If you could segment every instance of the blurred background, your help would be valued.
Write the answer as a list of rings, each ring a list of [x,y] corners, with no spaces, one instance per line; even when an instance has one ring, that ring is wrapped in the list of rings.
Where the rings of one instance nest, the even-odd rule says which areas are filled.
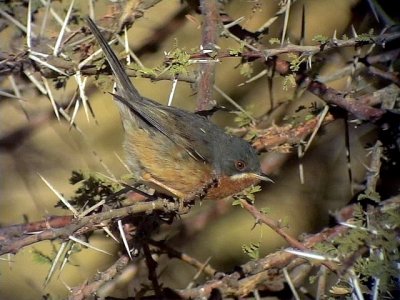
[[[107,173],[105,166],[118,178],[127,172],[116,155],[125,156],[122,150],[123,132],[117,107],[109,94],[110,88],[98,87],[91,77],[87,84],[87,93],[96,118],[88,121],[81,108],[75,120],[82,134],[65,122],[52,118],[41,119],[42,112],[51,110],[50,100],[32,89],[25,89],[21,101],[0,96],[1,137],[22,127],[29,128],[34,120],[41,123],[11,148],[2,148],[0,154],[1,185],[0,216],[1,226],[39,220],[47,216],[66,214],[65,210],[54,207],[58,199],[40,178],[39,173],[68,198],[76,188],[68,183],[72,170],[81,170],[85,173]],[[352,197],[345,152],[344,120],[337,120],[324,127],[302,161],[304,169],[305,181],[302,185],[299,176],[299,161],[294,148],[290,154],[274,153],[263,154],[285,162],[276,168],[270,168],[274,183],[262,184],[262,191],[256,195],[256,207],[268,207],[272,218],[288,222],[288,230],[293,236],[315,232],[328,225],[330,213],[347,204]],[[220,209],[224,211],[187,242],[176,247],[203,262],[210,258],[210,264],[222,272],[231,271],[235,266],[250,259],[242,250],[243,244],[260,243],[260,256],[285,246],[285,242],[266,226],[254,226],[254,219],[241,207],[233,207],[228,203],[203,202],[165,231],[164,236],[171,238],[179,235],[179,222],[189,223],[202,212]],[[303,6],[305,10],[305,45],[316,44],[312,39],[317,35],[341,37],[344,33],[351,37],[351,24],[359,33],[366,32],[374,25],[373,16],[362,1],[354,0],[295,1],[290,11],[287,38],[294,44],[299,44]],[[14,256],[8,256],[10,262],[0,261],[0,299],[39,299],[43,293],[43,283],[50,266],[34,259],[33,251],[39,250],[51,257],[54,253],[53,245],[47,241],[23,249]],[[241,74],[240,59],[226,59],[216,66],[216,84],[231,97],[258,119],[271,110],[267,77],[239,86],[249,78]],[[116,258],[86,249],[71,257],[71,262],[44,290],[56,299],[63,299],[68,293],[66,286],[76,286],[111,264]],[[151,53],[147,52],[139,58],[148,69],[163,64],[164,52],[180,47],[189,50],[199,48],[201,37],[201,16],[189,10],[178,27]],[[182,1],[171,0],[162,2],[145,12],[143,17],[137,20],[129,32],[130,47],[135,49],[147,41],[183,7]],[[233,19],[245,17],[241,25],[248,30],[255,31],[279,10],[279,1],[230,1],[225,8]],[[363,181],[368,161],[366,148],[376,135],[370,125],[353,126],[349,127],[351,153],[351,166],[355,186]],[[283,78],[276,75],[273,80],[273,96],[275,105],[283,107],[267,121],[282,124],[282,117],[296,115],[296,110],[302,105],[322,102],[308,92],[294,99],[294,89],[283,90],[282,86]],[[179,261],[162,258],[164,282],[171,287],[184,288],[197,271]],[[172,81],[152,82],[148,79],[134,78],[134,84],[144,96],[166,104],[172,88]],[[196,95],[192,85],[179,81],[172,105],[192,111],[196,108]],[[321,75],[333,73],[346,65],[355,53],[353,48],[341,50],[330,56],[320,71]],[[19,30],[12,26],[1,32],[3,41],[0,51],[22,51],[25,46]],[[90,239],[90,243],[117,255],[118,245],[111,239],[95,233]],[[66,102],[76,89],[76,81],[70,80],[64,89],[52,91],[57,102]],[[270,38],[280,38],[282,32],[283,16],[271,25],[268,33],[263,39],[265,45]],[[212,120],[223,126],[235,126],[233,113],[217,112]],[[52,20],[45,30],[46,37],[56,38],[61,27]],[[51,6],[64,17],[70,1],[54,1]],[[102,16],[109,8],[109,1],[95,1],[96,16]],[[328,83],[333,89],[347,90],[347,77]],[[223,49],[239,47],[232,39],[219,38],[219,46]],[[88,1],[78,1],[73,5],[84,14],[88,11]],[[10,88],[10,77],[1,77],[0,89]],[[33,21],[33,31],[39,31],[41,13]],[[21,7],[20,16],[14,16],[26,25],[26,12]],[[222,97],[215,93],[217,103],[232,108]],[[253,63],[255,75],[263,66]],[[29,84],[16,77],[21,86]],[[6,10],[6,4],[0,4],[1,9]],[[116,50],[123,51],[122,47],[117,45]],[[0,17],[1,24],[8,21]],[[32,1],[40,7],[40,1]]]

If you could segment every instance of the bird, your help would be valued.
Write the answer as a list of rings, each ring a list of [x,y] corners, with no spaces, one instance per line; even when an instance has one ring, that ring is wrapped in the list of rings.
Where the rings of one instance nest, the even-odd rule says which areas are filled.
[[[100,46],[113,73],[116,83],[116,92],[112,94],[118,105],[125,134],[124,145],[127,164],[138,181],[160,192],[180,199],[184,201],[191,201],[195,198],[219,200],[231,196],[260,181],[272,181],[262,173],[258,155],[248,142],[236,136],[228,134],[220,127],[213,123],[205,116],[174,107],[164,105],[140,95],[126,73],[124,68],[98,27],[92,19],[87,16],[86,21],[89,28]]]

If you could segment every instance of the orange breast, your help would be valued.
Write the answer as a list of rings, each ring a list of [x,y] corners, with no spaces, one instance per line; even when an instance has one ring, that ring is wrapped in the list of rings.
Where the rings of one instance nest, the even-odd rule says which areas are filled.
[[[200,160],[195,159],[182,147],[174,143],[164,135],[158,132],[150,134],[147,130],[135,128],[133,135],[127,131],[125,143],[125,148],[127,155],[128,163],[137,177],[143,178],[145,174],[150,174],[154,179],[184,195],[189,195],[208,183],[211,177],[212,170],[211,166]]]
[[[222,199],[240,192],[246,188],[258,182],[258,180],[254,178],[248,177],[241,178],[236,180],[234,180],[227,176],[223,176],[225,177],[220,178],[218,186],[214,188],[210,189],[205,199],[215,200]]]

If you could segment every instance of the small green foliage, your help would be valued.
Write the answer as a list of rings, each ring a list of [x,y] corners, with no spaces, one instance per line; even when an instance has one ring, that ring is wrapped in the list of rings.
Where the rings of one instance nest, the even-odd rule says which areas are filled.
[[[351,220],[352,224],[356,226],[361,227],[365,225],[365,214],[361,206],[359,205],[358,205],[354,207],[353,213],[353,217]]]
[[[345,34],[342,35],[342,40],[346,40],[345,41],[349,40],[349,37]]]
[[[177,48],[172,51],[171,51],[166,54],[168,61],[168,71],[171,75],[175,76],[179,74],[187,74],[188,72],[188,67],[191,63],[190,61],[191,55],[186,51],[183,49]]]
[[[261,191],[261,187],[258,185],[254,185],[256,186],[251,186],[247,188],[240,193],[233,196],[234,200],[232,204],[233,206],[237,206],[238,205],[242,206],[241,201],[241,200],[245,200],[254,204],[255,200],[255,196],[254,194],[260,191]]]
[[[371,40],[373,36],[372,36],[368,34],[362,34],[358,35],[355,39],[357,42],[367,42],[371,41]]]
[[[290,60],[290,70],[293,72],[298,72],[300,68],[300,66],[306,59],[307,58],[301,55],[298,55],[294,53],[289,53],[288,56]]]
[[[283,84],[283,90],[287,91],[289,88],[293,88],[296,87],[296,79],[294,74],[289,74],[284,77]]]
[[[246,62],[246,63],[241,64],[240,69],[240,74],[244,76],[245,77],[250,78],[252,76],[253,72],[253,68],[251,63]]]
[[[69,180],[70,184],[74,185],[78,183],[79,183],[85,179],[85,177],[81,171],[72,171],[72,174]]]
[[[45,254],[41,251],[36,249],[37,248],[32,248],[31,252],[33,257],[34,262],[38,263],[39,264],[47,264],[51,265],[53,261],[53,258]]]
[[[311,284],[315,284],[313,283],[317,282],[318,276],[312,275],[310,276],[309,277],[309,283]]]
[[[246,47],[244,42],[242,41],[241,40],[239,48],[235,49],[231,48],[228,48],[228,51],[229,55],[234,56],[240,56],[244,51]]]
[[[113,197],[114,193],[121,187],[117,184],[113,183],[109,183],[95,175],[87,175],[80,171],[73,171],[71,176],[69,180],[72,185],[76,185],[79,184],[79,186],[76,190],[74,196],[71,197],[69,201],[72,205],[78,208],[89,207],[97,203],[102,200],[108,200],[111,202],[116,203],[121,199],[118,197]],[[56,208],[57,207],[65,208],[65,205],[60,201],[56,204]]]
[[[241,203],[241,199],[236,199],[232,202],[232,206],[239,206],[239,204],[242,208],[243,207]]]
[[[303,112],[300,114],[295,114],[288,116],[284,116],[283,119],[286,123],[290,123],[294,126],[298,124],[304,123],[304,122],[312,119],[316,116],[322,111],[322,107],[318,106],[315,102],[312,102],[311,104],[307,106],[301,105],[295,110],[296,113]]]
[[[234,122],[240,127],[244,127],[250,124],[251,124],[252,120],[249,116],[248,112],[247,114],[239,111],[240,112],[235,112],[236,116],[237,115],[234,119]]]
[[[272,45],[276,44],[280,44],[281,42],[279,38],[270,38],[269,41],[270,44]]]
[[[244,137],[242,137],[243,139],[247,141],[251,141],[255,139],[256,137],[257,139],[258,133],[256,130],[249,129],[247,133],[246,133]]]
[[[234,56],[240,56],[240,53],[241,55],[243,49],[233,49],[229,48],[228,51],[229,55]]]
[[[246,196],[253,204],[255,200],[255,195],[253,194],[260,192],[261,190],[261,186],[259,185],[254,185],[256,186],[251,186],[245,190],[246,192]]]
[[[338,258],[342,261],[350,261],[354,260],[353,267],[356,275],[359,279],[361,284],[369,282],[370,280],[379,278],[380,282],[380,296],[390,290],[396,284],[395,279],[398,274],[398,270],[397,266],[400,262],[399,248],[400,244],[397,235],[400,225],[400,209],[396,207],[392,209],[388,209],[367,218],[366,214],[359,204],[355,209],[351,220],[347,222],[355,226],[355,228],[350,228],[346,233],[335,238],[334,240],[316,245],[314,249],[329,256]],[[362,250],[362,254],[356,254]]]
[[[156,77],[159,72],[159,68],[158,67],[154,68],[150,68],[142,67],[139,69],[138,68],[138,72],[145,75]]]
[[[322,253],[328,256],[334,257],[336,255],[337,251],[337,249],[333,244],[329,243],[319,243],[314,246],[314,250],[315,250],[320,253]]]
[[[308,121],[314,118],[315,116],[312,114],[307,114],[304,118],[305,121]]]
[[[251,243],[248,245],[242,245],[242,249],[244,253],[248,255],[251,259],[255,260],[259,259],[260,255],[259,250],[260,246],[260,242],[256,243]]]
[[[373,191],[368,189],[363,193],[358,195],[357,200],[360,201],[365,200],[363,199],[367,199],[374,200],[372,201],[379,203],[381,199],[379,194],[375,191]]]
[[[360,230],[354,229],[356,230],[351,230],[351,234],[344,235],[341,239],[339,244],[337,246],[338,254],[347,254],[352,253],[356,251],[362,247],[364,245],[370,234],[367,230]]]
[[[325,36],[321,35],[316,35],[312,40],[319,43],[320,44],[326,44],[328,42],[329,38]]]
[[[358,42],[369,42],[373,39],[374,35],[374,30],[372,29],[367,33],[360,34],[354,39]]]
[[[387,210],[385,213],[385,223],[387,228],[390,229],[394,229],[399,227],[400,221],[400,213],[397,211],[399,210]]]
[[[268,215],[271,211],[270,207],[264,207],[260,209],[260,213],[261,211],[262,213],[267,215],[267,213]]]
[[[133,180],[134,181],[138,181],[138,178],[135,177],[134,174],[130,173],[125,174],[121,175],[121,180],[125,182]]]
[[[286,216],[284,217],[282,218],[284,219],[280,219],[279,222],[279,227],[282,228],[289,228],[290,221],[288,216]]]

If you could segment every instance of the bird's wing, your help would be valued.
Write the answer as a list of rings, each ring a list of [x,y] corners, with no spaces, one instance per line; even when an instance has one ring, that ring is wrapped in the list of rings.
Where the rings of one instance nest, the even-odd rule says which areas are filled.
[[[86,17],[87,24],[101,47],[112,70],[115,76],[118,88],[117,90],[118,94],[113,94],[114,98],[121,103],[120,110],[124,118],[129,119],[132,112],[140,118],[143,124],[153,127],[166,136],[175,143],[180,145],[186,149],[191,155],[197,159],[208,160],[208,155],[207,151],[200,151],[196,150],[197,146],[192,143],[193,131],[189,129],[192,126],[189,112],[185,112],[176,108],[169,109],[147,98],[142,97],[132,83],[125,71],[122,65],[111,48],[95,23],[90,17]],[[170,114],[174,111],[181,111],[184,117],[183,120],[171,120],[172,115],[179,118],[181,114]]]

